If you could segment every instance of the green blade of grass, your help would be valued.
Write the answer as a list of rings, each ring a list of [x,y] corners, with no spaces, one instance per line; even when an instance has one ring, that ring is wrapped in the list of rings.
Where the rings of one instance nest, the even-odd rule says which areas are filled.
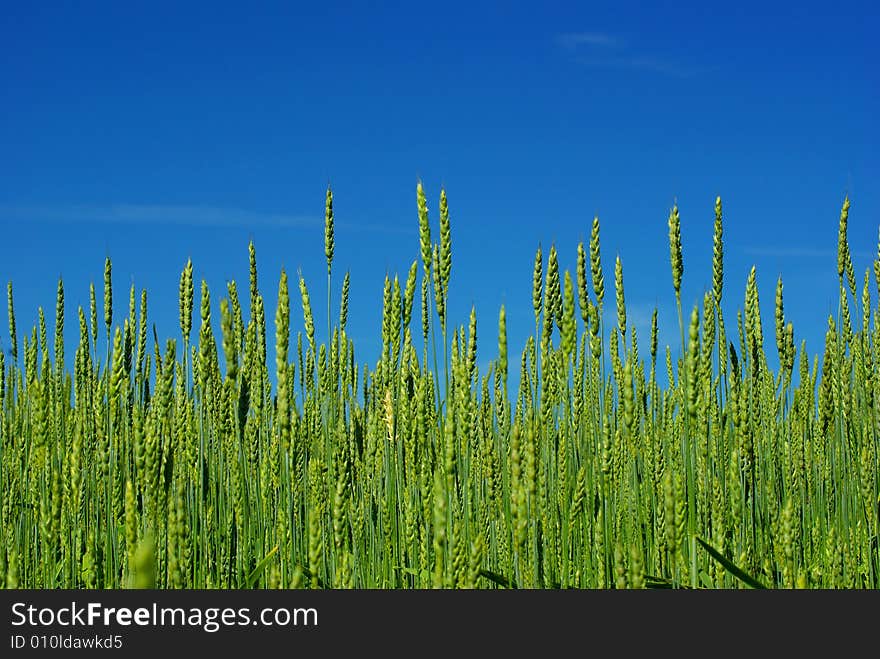
[[[481,569],[478,574],[504,588],[513,589],[517,588],[516,584],[509,580],[503,576],[485,569]]]
[[[246,583],[248,589],[253,588],[254,584],[279,548],[277,544],[257,565],[247,578]]]
[[[716,560],[731,574],[753,589],[766,589],[766,586],[753,577],[748,574],[699,537],[695,537],[696,541]]]

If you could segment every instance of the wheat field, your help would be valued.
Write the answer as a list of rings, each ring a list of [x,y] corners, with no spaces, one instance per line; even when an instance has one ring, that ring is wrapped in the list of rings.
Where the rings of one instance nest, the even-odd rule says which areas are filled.
[[[454,294],[452,232],[446,194],[441,192],[437,225],[420,183],[416,191],[420,246],[408,272],[385,279],[381,326],[374,335],[382,356],[371,366],[359,364],[347,327],[350,280],[334,263],[333,196],[327,189],[324,245],[329,291],[338,291],[339,309],[310,299],[307,282],[282,271],[270,293],[261,292],[255,244],[249,244],[249,288],[211,291],[186,262],[179,280],[180,325],[149,332],[147,292],[131,287],[126,309],[119,309],[108,257],[102,291],[91,288],[89,309],[78,308],[78,328],[64,328],[64,286],[59,280],[52,343],[42,307],[18,340],[13,282],[8,283],[10,352],[0,357],[0,585],[11,588],[880,588],[878,469],[880,441],[880,310],[870,301],[873,286],[880,297],[880,257],[858,283],[847,238],[848,198],[838,220],[839,313],[814,320],[827,328],[823,353],[810,355],[784,312],[782,278],[775,284],[775,311],[766,340],[755,268],[746,279],[743,310],[725,318],[722,201],[716,200],[711,282],[703,299],[682,300],[684,269],[678,208],[669,211],[669,257],[680,344],[660,347],[656,309],[649,336],[639,336],[627,315],[621,259],[610,270],[600,257],[600,220],[594,218],[588,242],[577,246],[576,272],[561,272],[556,248],[536,251],[533,270],[534,332],[523,346],[508,346],[505,307],[485,311],[498,318],[496,336],[477,339],[476,309],[461,325],[447,315],[447,301]],[[64,359],[64,336],[79,331],[74,359]],[[327,342],[317,343],[315,325],[326,322]]]

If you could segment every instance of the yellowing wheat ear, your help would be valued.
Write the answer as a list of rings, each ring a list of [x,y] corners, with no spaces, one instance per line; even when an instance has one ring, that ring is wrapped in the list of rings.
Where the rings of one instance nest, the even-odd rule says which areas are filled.
[[[543,293],[542,282],[543,278],[542,259],[542,252],[539,245],[535,255],[533,270],[533,285],[532,298],[536,327],[538,325],[542,309],[542,301]]]
[[[440,198],[440,235],[441,239],[438,254],[438,259],[440,275],[444,298],[447,294],[451,275],[452,261],[451,234],[451,226],[449,214],[447,198],[445,189],[441,189]]]
[[[179,288],[179,303],[180,325],[181,330],[185,344],[189,343],[192,327],[192,316],[194,300],[193,273],[192,262],[189,258],[181,274]]]
[[[670,256],[674,289],[676,298],[680,298],[682,275],[683,277],[683,265],[681,235],[680,218],[677,204],[671,209],[668,221],[669,235]]]
[[[111,332],[113,315],[112,304],[112,264],[109,256],[105,259],[104,280],[104,316],[105,324],[108,340]]]
[[[615,264],[615,288],[618,324],[618,328],[625,341],[626,330],[626,309],[623,282],[623,275],[622,264],[619,256],[617,256]]]
[[[565,354],[570,355],[574,352],[577,340],[577,330],[575,314],[574,287],[570,273],[566,270],[564,274],[563,282],[562,317],[562,327],[561,331],[562,339],[562,349]]]
[[[545,284],[545,316],[548,320],[548,326],[552,328],[552,324],[556,324],[557,327],[561,326],[562,307],[561,281],[558,260],[558,254],[555,245],[551,245],[549,252],[548,259],[547,272]]]
[[[880,299],[880,229],[878,229],[878,242],[877,257],[873,263],[873,268],[875,280],[877,287],[878,295],[878,299]]]
[[[324,237],[325,253],[328,275],[331,273],[332,263],[335,248],[334,237],[333,195],[331,188],[328,186],[326,193],[325,206],[325,232]]]
[[[429,221],[428,216],[427,201],[421,181],[417,183],[417,203],[419,223],[420,248],[423,267],[423,274],[426,279],[430,276],[431,266],[431,252],[432,246]]]
[[[498,371],[502,381],[506,384],[508,372],[508,348],[506,311],[504,305],[501,305],[499,315],[498,332],[499,330],[498,347],[499,354],[498,361]]]
[[[775,325],[775,335],[777,351],[781,364],[785,364],[787,360],[786,354],[785,325],[783,295],[783,286],[782,277],[780,276],[777,281],[775,301],[775,311],[774,315]]]
[[[344,330],[347,324],[349,307],[350,285],[350,272],[346,272],[343,282],[340,307],[340,327]]]
[[[721,197],[717,196],[715,204],[715,214],[713,240],[713,257],[712,268],[713,296],[716,306],[720,307],[723,291],[723,236],[722,213],[722,204]]]
[[[9,281],[7,287],[8,314],[9,324],[9,332],[10,348],[13,361],[17,361],[18,354],[17,343],[17,338],[14,307],[13,294],[13,285],[11,281]]]
[[[590,257],[591,273],[594,293],[598,306],[601,310],[604,298],[604,278],[602,272],[600,252],[600,226],[598,216],[595,216],[592,225],[590,244]]]
[[[854,296],[856,295],[856,289],[854,272],[848,240],[848,219],[850,204],[849,196],[845,196],[840,215],[838,239],[837,265],[838,275],[842,285],[845,274],[850,293]]]
[[[299,279],[299,290],[300,290],[306,334],[309,344],[313,352],[316,352],[315,329],[309,295],[304,278],[300,274]]]

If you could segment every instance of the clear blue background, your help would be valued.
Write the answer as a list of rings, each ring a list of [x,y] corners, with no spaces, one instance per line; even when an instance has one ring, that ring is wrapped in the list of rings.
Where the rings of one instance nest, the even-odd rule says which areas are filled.
[[[77,338],[76,305],[88,308],[88,283],[95,281],[100,299],[104,256],[113,257],[116,320],[127,315],[129,285],[148,289],[150,316],[162,337],[177,336],[177,287],[181,267],[192,256],[196,277],[210,283],[215,307],[228,279],[236,278],[246,306],[248,239],[255,240],[271,338],[280,269],[303,273],[310,287],[319,335],[326,326],[323,203],[328,182],[334,187],[337,226],[334,313],[343,271],[353,273],[350,325],[360,363],[378,356],[384,274],[405,272],[418,253],[415,184],[425,182],[436,237],[438,190],[447,188],[453,227],[452,323],[466,323],[471,304],[477,305],[482,366],[495,356],[499,305],[507,306],[513,362],[532,328],[531,267],[537,245],[558,245],[562,267],[574,271],[577,241],[588,238],[592,216],[599,214],[611,312],[614,256],[623,261],[627,300],[646,352],[651,309],[660,307],[661,340],[677,346],[678,330],[668,260],[667,213],[676,198],[681,211],[685,266],[683,296],[686,312],[710,284],[714,196],[724,198],[727,328],[732,336],[747,274],[757,264],[768,349],[772,343],[772,306],[776,277],[784,277],[786,313],[811,352],[820,351],[828,314],[837,314],[836,242],[839,210],[846,193],[852,200],[849,235],[859,282],[877,252],[880,195],[878,159],[878,11],[874,3],[657,3],[471,3],[192,3],[138,2],[4,3],[0,25],[0,165],[1,281],[14,281],[20,342],[44,306],[51,334],[57,277],[65,278],[68,361]],[[294,331],[303,328],[294,285]],[[4,351],[9,347],[5,320],[0,335]]]

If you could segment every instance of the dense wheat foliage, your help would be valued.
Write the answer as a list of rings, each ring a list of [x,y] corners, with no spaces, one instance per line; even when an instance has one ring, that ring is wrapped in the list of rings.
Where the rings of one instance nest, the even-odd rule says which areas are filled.
[[[627,317],[623,264],[618,257],[606,282],[597,217],[588,243],[564,256],[577,259],[576,273],[562,272],[556,248],[536,252],[532,293],[535,327],[525,346],[508,346],[505,309],[498,310],[498,336],[479,337],[480,364],[493,358],[487,371],[479,369],[476,310],[459,326],[447,313],[449,295],[454,295],[451,220],[445,192],[439,200],[439,241],[433,239],[428,201],[420,184],[415,202],[421,238],[410,271],[385,280],[379,363],[360,366],[346,328],[350,279],[334,267],[333,195],[327,190],[325,246],[328,282],[341,290],[338,315],[327,300],[328,343],[317,343],[315,327],[325,322],[323,304],[313,305],[305,279],[283,272],[266,298],[258,285],[256,249],[250,244],[250,287],[210,291],[187,262],[179,279],[180,327],[150,331],[146,291],[113,292],[111,259],[104,264],[103,327],[98,327],[100,291],[90,290],[90,309],[78,309],[79,327],[63,327],[64,287],[59,280],[51,345],[42,308],[32,329],[17,334],[12,282],[7,288],[12,351],[0,360],[0,583],[10,588],[235,588],[258,587],[409,588],[880,587],[878,540],[878,450],[880,439],[880,314],[872,307],[869,272],[858,289],[847,240],[848,199],[841,210],[838,252],[839,314],[829,318],[823,354],[809,356],[784,314],[782,279],[775,284],[775,313],[767,333],[759,308],[759,277],[753,268],[746,282],[742,312],[728,319],[720,311],[724,282],[721,200],[716,202],[711,281],[706,296],[692,304],[680,298],[684,266],[678,209],[669,212],[669,251],[681,346],[659,347],[656,311],[650,336],[639,337]],[[72,371],[65,369],[64,334],[79,333]],[[99,333],[108,340],[105,355],[96,350]],[[874,262],[874,282],[880,289],[880,261]]]

